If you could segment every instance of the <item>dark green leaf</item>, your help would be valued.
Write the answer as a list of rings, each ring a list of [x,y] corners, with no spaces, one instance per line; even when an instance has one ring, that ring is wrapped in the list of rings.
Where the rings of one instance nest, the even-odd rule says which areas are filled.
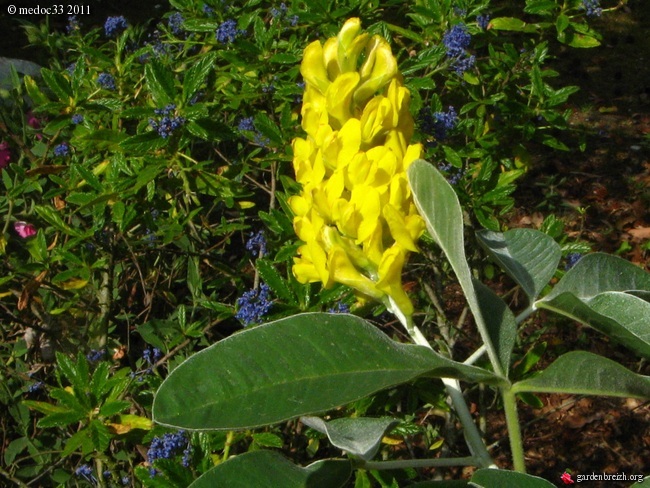
[[[153,58],[145,67],[145,77],[148,88],[158,108],[163,108],[174,101],[175,95],[174,79],[172,73],[167,70],[161,63]]]
[[[131,403],[128,401],[123,401],[117,400],[119,401],[110,401],[105,403],[99,410],[99,414],[105,417],[109,417],[117,414],[123,411],[131,406]]]
[[[37,426],[41,428],[58,427],[64,427],[78,422],[86,418],[86,414],[82,413],[74,411],[75,412],[71,412],[59,413],[50,414],[38,421]]]
[[[343,418],[326,422],[317,417],[301,417],[301,422],[309,427],[327,435],[332,444],[350,454],[369,462],[378,451],[383,437],[389,430],[399,423],[398,419],[388,418]]]
[[[477,234],[479,242],[490,255],[523,290],[531,303],[537,298],[543,289],[553,276],[556,270],[561,257],[561,251],[559,245],[548,235],[533,229],[513,229],[503,233],[481,230]]]
[[[193,483],[190,488],[312,488],[335,488],[344,487],[352,472],[352,467],[350,461],[340,460],[325,460],[314,463],[304,468],[295,465],[278,453],[264,450],[247,453],[234,457],[207,472]]]
[[[297,305],[297,300],[286,280],[279,273],[272,262],[266,259],[258,259],[256,262],[256,266],[262,279],[269,287],[277,297],[292,305]]]
[[[500,361],[482,316],[464,249],[464,235],[462,210],[457,196],[454,190],[441,173],[435,168],[424,160],[420,159],[413,162],[406,171],[413,193],[414,201],[420,214],[425,221],[429,233],[445,254],[461,285],[482,337],[494,369],[500,373]]]
[[[62,74],[56,71],[52,71],[46,68],[42,68],[41,73],[43,79],[54,94],[58,97],[60,101],[68,105],[72,96],[72,90],[69,82]]]
[[[109,431],[107,426],[103,424],[99,419],[93,419],[88,426],[90,437],[96,450],[102,452],[100,451],[105,451],[108,447],[112,436]]]
[[[187,104],[200,88],[211,71],[216,60],[216,52],[209,52],[201,57],[200,60],[190,67],[184,77],[183,90],[183,99]]]
[[[480,488],[512,487],[521,488],[553,488],[556,486],[541,478],[526,474],[511,471],[492,469],[480,469],[474,473],[470,481],[470,486]]]
[[[419,376],[454,377],[473,381],[498,382],[494,375],[482,369],[463,365],[438,355],[427,347],[402,344],[393,341],[369,323],[353,315],[312,313],[298,315],[248,329],[225,339],[191,357],[169,375],[156,394],[153,407],[154,421],[166,425],[197,430],[227,430],[257,427],[323,411],[357,400],[382,389],[409,381]]]
[[[138,154],[149,154],[166,146],[168,142],[167,140],[159,136],[157,132],[152,131],[129,137],[119,143],[120,147],[125,150]]]
[[[514,347],[517,333],[517,327],[514,315],[503,300],[499,297],[489,288],[478,281],[474,281],[474,284],[481,312],[486,321],[487,329],[500,361],[501,366],[506,375],[509,371],[512,351]]]
[[[645,399],[650,399],[650,377],[637,374],[630,371],[616,362],[595,354],[582,351],[574,351],[563,355],[542,372],[532,378],[515,383],[512,388],[512,393],[527,392],[582,394],[640,398]]]

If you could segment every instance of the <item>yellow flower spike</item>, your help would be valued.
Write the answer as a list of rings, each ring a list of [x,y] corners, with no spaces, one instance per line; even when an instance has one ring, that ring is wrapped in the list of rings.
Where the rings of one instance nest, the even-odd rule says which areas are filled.
[[[330,84],[330,82],[324,62],[322,45],[319,41],[315,41],[308,45],[303,54],[303,60],[301,64],[300,71],[303,77],[307,83],[312,85],[316,88],[324,95]]]
[[[386,251],[382,257],[382,260],[379,266],[377,288],[392,298],[404,315],[409,316],[413,314],[413,306],[408,296],[405,292],[402,286],[401,279],[402,270],[405,262],[405,253],[399,244],[394,244],[391,248]]]
[[[334,118],[338,123],[338,128],[342,127],[351,116],[351,102],[360,78],[359,74],[355,72],[341,74],[334,82],[330,84],[326,94],[327,104],[327,110],[330,116]]]
[[[293,272],[301,283],[321,281],[326,288],[337,282],[351,287],[363,296],[383,301],[392,310],[398,309],[406,315],[412,314],[412,305],[401,284],[401,273],[409,252],[417,252],[417,241],[424,229],[424,222],[417,213],[406,177],[406,168],[421,155],[422,147],[418,144],[409,145],[415,124],[409,110],[410,94],[397,70],[397,64],[387,40],[361,32],[361,21],[355,17],[345,23],[338,35],[321,44],[312,42],[305,50],[301,71],[306,83],[302,111],[302,126],[308,135],[303,139],[298,138],[293,142],[295,178],[302,186],[302,194],[289,199],[289,204],[295,216],[293,223],[297,236],[305,242],[294,261]],[[363,62],[357,66],[363,51]]]
[[[347,254],[342,247],[336,246],[329,252],[329,267],[334,281],[341,283],[355,289],[365,295],[381,301],[384,297],[384,293],[379,290],[373,281],[361,274],[355,267],[350,260]]]

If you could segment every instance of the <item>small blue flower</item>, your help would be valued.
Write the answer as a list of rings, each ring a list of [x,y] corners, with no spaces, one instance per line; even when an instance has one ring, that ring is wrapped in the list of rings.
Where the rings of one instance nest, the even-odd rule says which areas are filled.
[[[202,9],[205,15],[206,14],[208,16],[212,16],[214,13],[214,9],[206,4],[203,4]]]
[[[263,256],[267,254],[267,243],[265,235],[263,230],[261,230],[256,233],[251,233],[248,240],[245,245],[246,249],[251,252],[256,256]]]
[[[258,290],[254,289],[244,293],[237,301],[238,310],[235,317],[243,322],[245,326],[261,322],[261,320],[268,312],[272,308],[272,303],[269,299],[269,294],[270,290],[267,284],[262,284]]]
[[[421,109],[419,116],[420,126],[423,132],[434,136],[436,140],[440,141],[445,139],[448,137],[448,133],[454,129],[458,122],[458,117],[454,107],[449,106],[447,112],[438,112],[432,113],[430,109]]]
[[[451,185],[457,185],[461,181],[463,174],[462,170],[457,170],[454,166],[449,163],[439,163],[438,168],[448,174],[446,178]]]
[[[328,309],[328,313],[348,313],[350,312],[350,308],[347,304],[340,302],[338,302],[335,307]]]
[[[54,155],[58,157],[64,157],[69,155],[69,145],[65,142],[54,147]]]
[[[113,16],[107,18],[104,25],[105,35],[110,38],[115,37],[122,32],[127,29],[128,25],[126,20],[123,16]]]
[[[457,57],[463,55],[471,42],[471,35],[467,30],[467,28],[464,24],[460,23],[455,25],[448,31],[444,34],[442,42],[446,49],[447,57]]]
[[[279,17],[284,16],[287,12],[288,8],[284,2],[282,2],[279,9],[275,8],[271,8],[271,13],[273,17]]]
[[[78,16],[73,15],[68,17],[68,25],[66,26],[66,30],[68,34],[69,34],[80,29],[80,25],[81,25],[77,17]]]
[[[73,124],[77,125],[83,122],[84,118],[83,115],[79,114],[76,114],[72,116],[71,120]]]
[[[462,75],[467,70],[472,68],[475,64],[475,55],[463,55],[456,58],[451,66],[458,75]]]
[[[131,481],[129,476],[123,476],[121,480],[122,485],[125,486],[129,485]]]
[[[86,356],[87,360],[90,362],[95,362],[99,361],[104,358],[105,352],[106,351],[99,349],[101,350],[96,350],[92,349]]]
[[[569,271],[568,270],[575,266],[582,257],[582,254],[578,253],[571,253],[566,256],[566,261],[565,270]]]
[[[114,77],[110,74],[106,73],[100,73],[97,78],[97,83],[104,89],[113,91],[116,89],[116,85]]]
[[[174,104],[170,104],[162,109],[155,109],[154,113],[160,117],[158,120],[151,118],[149,120],[149,125],[155,130],[156,130],[161,137],[166,138],[170,137],[174,132],[185,124],[186,120],[184,117],[174,115],[176,107]]]
[[[237,29],[237,23],[235,20],[229,19],[220,24],[216,31],[215,36],[218,41],[224,44],[230,44],[238,37],[246,34],[246,31]]]
[[[94,477],[92,468],[89,465],[85,464],[79,466],[75,471],[75,476],[85,479],[94,485],[97,483],[97,479]]]
[[[588,17],[600,17],[602,14],[602,9],[600,6],[600,0],[582,0],[582,8],[587,12],[585,12]]]
[[[251,117],[241,118],[238,124],[238,130],[243,131],[254,131],[256,130],[253,123],[253,117]]]
[[[41,381],[39,381],[29,386],[27,391],[30,393],[35,393],[39,391],[44,388],[44,383]]]
[[[167,433],[160,437],[153,438],[147,454],[148,463],[153,464],[156,459],[171,459],[183,450],[183,461],[187,458],[189,467],[189,454],[187,454],[189,447],[189,440],[185,431],[180,430],[176,433]],[[150,468],[150,476],[153,477],[157,474],[156,468]]]
[[[183,28],[184,19],[180,12],[176,12],[168,18],[168,25],[171,31],[174,35],[178,35],[182,33],[184,29]]]
[[[482,30],[486,30],[489,24],[490,19],[490,15],[488,14],[481,14],[477,16],[476,20],[478,25]]]

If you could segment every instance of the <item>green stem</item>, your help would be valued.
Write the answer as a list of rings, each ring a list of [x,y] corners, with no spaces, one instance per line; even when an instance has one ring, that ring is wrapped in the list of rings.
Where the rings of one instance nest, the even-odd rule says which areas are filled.
[[[371,461],[359,463],[359,468],[369,470],[390,470],[416,468],[439,467],[462,466],[472,466],[476,465],[476,459],[473,457],[460,457],[457,458],[418,459],[389,461]]]
[[[235,433],[234,431],[228,431],[225,443],[221,462],[224,462],[228,460],[229,456],[229,451],[234,439]]]
[[[505,389],[500,390],[503,401],[507,427],[512,455],[514,469],[519,472],[526,473],[525,465],[524,452],[521,430],[518,417],[515,393]]]
[[[465,439],[472,455],[473,463],[481,467],[486,467],[497,468],[487,449],[480,433],[472,417],[461,390],[459,381],[451,378],[441,378],[452,401],[457,415],[463,426]],[[392,299],[393,298],[389,298],[389,309],[400,320],[415,343],[427,347],[432,350],[432,346],[426,339],[419,329],[413,324],[412,317],[403,313]]]

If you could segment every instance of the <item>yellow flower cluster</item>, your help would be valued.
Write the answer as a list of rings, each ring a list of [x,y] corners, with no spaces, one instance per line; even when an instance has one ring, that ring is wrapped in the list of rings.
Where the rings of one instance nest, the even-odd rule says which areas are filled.
[[[415,125],[409,111],[410,92],[403,85],[391,48],[385,39],[362,32],[360,20],[354,17],[347,21],[337,36],[326,41],[324,45],[316,40],[305,49],[301,69],[306,85],[302,108],[302,126],[308,137],[293,140],[294,166],[297,181],[302,184],[302,193],[288,201],[294,213],[294,230],[303,242],[292,271],[301,283],[321,281],[326,288],[337,282],[350,286],[363,294],[388,304],[390,297],[403,313],[412,315],[412,303],[402,288],[401,275],[408,253],[417,250],[416,243],[425,226],[414,205],[406,175],[408,165],[421,156],[421,144],[409,145]]]

